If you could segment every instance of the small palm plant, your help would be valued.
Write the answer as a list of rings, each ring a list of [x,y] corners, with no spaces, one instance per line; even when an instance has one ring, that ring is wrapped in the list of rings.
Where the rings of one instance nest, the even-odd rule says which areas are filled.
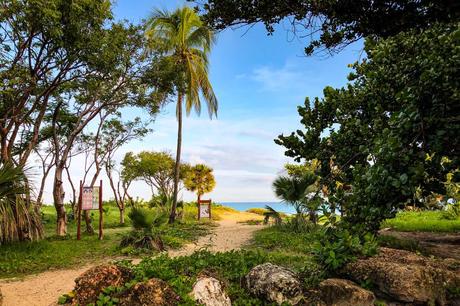
[[[264,224],[268,224],[269,220],[272,219],[273,219],[276,225],[281,225],[282,221],[282,219],[281,214],[270,206],[268,205],[266,205],[266,211],[263,213],[264,217]]]
[[[275,193],[278,198],[287,203],[293,206],[296,211],[298,217],[303,217],[306,212],[310,212],[313,210],[309,206],[308,194],[312,192],[315,183],[317,178],[314,174],[310,173],[305,173],[307,174],[292,176],[281,176],[276,179],[273,183],[273,188]],[[316,220],[312,220],[313,222]]]
[[[33,205],[27,205],[27,196],[29,189],[26,177],[22,168],[6,163],[0,166],[0,245],[6,243],[14,241],[33,240],[40,239],[43,235],[43,230],[39,214],[30,207]]]

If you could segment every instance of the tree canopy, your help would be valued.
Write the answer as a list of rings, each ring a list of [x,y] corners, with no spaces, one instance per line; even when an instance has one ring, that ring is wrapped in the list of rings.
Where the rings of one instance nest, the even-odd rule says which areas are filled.
[[[317,1],[313,0],[212,0],[198,1],[188,0],[198,3],[198,8],[203,11],[205,20],[213,27],[217,29],[224,29],[230,26],[253,24],[259,22],[264,23],[269,34],[273,33],[275,25],[287,17],[292,26],[292,32],[298,36],[311,38],[311,42],[305,49],[306,54],[311,54],[316,48],[326,48],[330,51],[339,49],[349,43],[364,37],[378,37],[387,38],[409,29],[423,29],[429,27],[436,22],[446,22],[458,20],[460,12],[460,6],[458,2],[453,0],[443,1],[430,0],[416,1],[398,0],[394,1],[378,0]]]
[[[135,155],[129,151],[125,156],[122,163],[123,166],[122,175],[123,180],[143,180],[151,189],[153,195],[163,195],[171,199],[173,194],[174,184],[174,175],[175,163],[174,159],[170,153],[166,152],[143,151]],[[188,164],[181,164],[181,179],[183,179],[187,172],[189,167]]]

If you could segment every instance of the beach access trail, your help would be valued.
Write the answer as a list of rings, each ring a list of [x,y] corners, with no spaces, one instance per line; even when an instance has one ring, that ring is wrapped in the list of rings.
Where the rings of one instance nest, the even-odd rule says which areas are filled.
[[[40,306],[57,305],[57,300],[60,295],[70,292],[74,286],[74,279],[91,267],[105,262],[98,262],[77,269],[55,270],[32,275],[19,280],[0,280],[0,290],[3,295],[3,306]],[[221,252],[239,249],[250,242],[252,236],[255,231],[261,229],[264,225],[249,225],[240,223],[248,220],[261,219],[260,215],[244,212],[223,212],[217,222],[218,226],[212,229],[211,233],[198,239],[195,243],[187,244],[182,249],[168,251],[170,256],[182,256],[191,254],[195,251],[202,249],[206,249],[212,252]],[[107,263],[114,258],[107,258]],[[134,263],[139,262],[139,259],[133,261]]]

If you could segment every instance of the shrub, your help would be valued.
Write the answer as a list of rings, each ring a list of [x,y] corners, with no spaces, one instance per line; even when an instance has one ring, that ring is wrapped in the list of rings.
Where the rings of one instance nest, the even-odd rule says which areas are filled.
[[[43,227],[40,218],[40,214],[36,213],[32,204],[27,200],[27,196],[30,192],[27,178],[24,172],[23,168],[14,166],[8,163],[0,164],[0,245],[14,241],[37,240],[43,237]]]
[[[362,237],[350,234],[349,230],[334,228],[327,228],[319,238],[314,248],[314,253],[316,261],[328,271],[333,273],[346,264],[355,260],[360,256],[371,256],[376,254],[378,246],[374,236],[369,233]]]
[[[153,210],[141,207],[133,207],[128,215],[132,222],[132,226],[137,230],[143,230],[149,232],[151,231],[153,227],[157,227],[165,223],[168,217],[167,215],[167,211],[159,209],[157,210]]]
[[[446,208],[441,217],[446,220],[456,220],[460,218],[460,202],[456,202],[458,203],[449,204]]]

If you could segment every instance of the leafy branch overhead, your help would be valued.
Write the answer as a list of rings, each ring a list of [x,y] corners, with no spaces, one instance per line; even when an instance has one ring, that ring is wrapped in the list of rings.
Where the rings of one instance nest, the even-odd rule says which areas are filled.
[[[291,0],[264,0],[260,1],[246,0],[188,0],[196,4],[198,10],[204,13],[204,18],[211,27],[221,30],[230,27],[236,27],[258,23],[263,23],[269,35],[275,31],[276,25],[284,21],[290,25],[290,32],[300,38],[307,38],[311,40],[304,52],[309,55],[319,48],[329,52],[339,51],[348,44],[364,37],[370,37],[387,38],[410,29],[426,29],[436,22],[451,22],[457,20],[460,15],[460,6],[456,0],[438,1],[434,0],[418,1],[397,0],[395,1],[377,0],[339,1]]]

